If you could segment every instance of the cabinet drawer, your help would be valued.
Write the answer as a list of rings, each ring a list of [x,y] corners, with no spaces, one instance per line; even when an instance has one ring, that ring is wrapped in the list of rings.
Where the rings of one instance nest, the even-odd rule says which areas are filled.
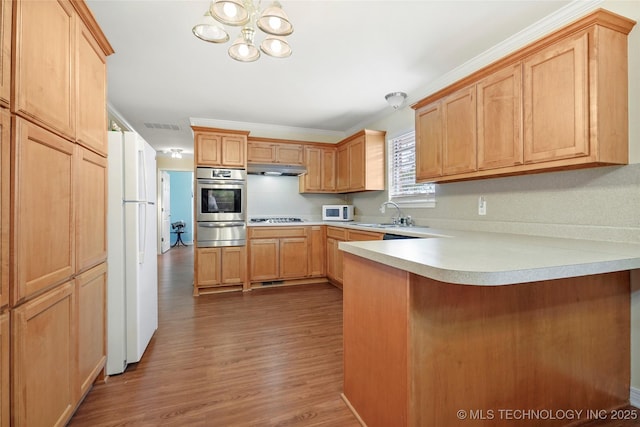
[[[295,237],[307,237],[307,227],[291,227],[287,226],[285,227],[249,227],[249,235],[251,239],[268,238]]]
[[[380,240],[383,238],[383,234],[374,232],[370,232],[353,230],[348,230],[348,241],[359,241]]]
[[[327,227],[327,236],[328,238],[332,238],[340,240],[347,240],[347,230],[343,228],[331,227]]]

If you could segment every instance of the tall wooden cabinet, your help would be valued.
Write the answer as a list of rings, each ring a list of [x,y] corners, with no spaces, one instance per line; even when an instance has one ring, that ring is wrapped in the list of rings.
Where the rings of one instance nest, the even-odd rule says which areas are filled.
[[[417,181],[440,182],[628,163],[628,85],[627,36],[636,22],[604,10],[598,10],[496,62],[424,99],[413,106],[416,110],[416,137]],[[476,103],[471,101],[475,89]]]
[[[13,170],[14,180],[12,217],[13,215],[13,245],[15,255],[13,261],[13,276],[16,287],[13,294],[13,303],[18,304],[44,290],[71,278],[75,271],[74,158],[75,144],[17,116],[14,122],[14,153]]]
[[[102,375],[106,357],[106,221],[107,171],[106,56],[114,52],[82,0],[54,0],[42,2],[0,0],[0,191],[0,278],[2,285],[0,296],[0,412],[0,426],[64,426],[95,380]]]
[[[42,126],[71,139],[75,139],[76,107],[76,91],[77,31],[78,21],[77,14],[69,0],[37,2],[27,0],[14,2],[15,12],[14,46],[16,50],[13,55],[14,77],[14,96],[12,100],[13,110],[18,114],[29,119]]]

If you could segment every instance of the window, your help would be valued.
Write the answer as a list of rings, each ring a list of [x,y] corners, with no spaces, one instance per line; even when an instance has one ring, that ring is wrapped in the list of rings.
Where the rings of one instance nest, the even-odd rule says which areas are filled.
[[[435,207],[435,184],[421,184],[415,182],[415,170],[416,166],[415,159],[415,132],[412,131],[394,138],[389,141],[390,148],[389,175],[389,200],[393,201],[402,206],[409,207]]]

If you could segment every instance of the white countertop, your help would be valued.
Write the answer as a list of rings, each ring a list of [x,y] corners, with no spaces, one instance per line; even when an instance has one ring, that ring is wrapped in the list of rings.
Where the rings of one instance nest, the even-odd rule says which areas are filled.
[[[420,230],[425,238],[417,239],[353,242],[341,242],[338,247],[344,251],[387,265],[443,282],[468,285],[505,285],[588,275],[636,269],[640,268],[640,244],[633,244],[496,233],[452,230],[434,230],[425,228]],[[375,229],[370,230],[402,234],[411,228]]]
[[[640,244],[635,244],[532,236],[526,235],[434,229],[426,227],[390,227],[386,228],[361,226],[356,222],[305,221],[296,223],[248,223],[249,226],[262,227],[325,225],[375,232],[397,234],[418,237],[414,239],[348,242],[339,242],[339,248],[343,251],[387,265],[439,281],[456,284],[486,286],[515,284],[636,269],[640,269]]]

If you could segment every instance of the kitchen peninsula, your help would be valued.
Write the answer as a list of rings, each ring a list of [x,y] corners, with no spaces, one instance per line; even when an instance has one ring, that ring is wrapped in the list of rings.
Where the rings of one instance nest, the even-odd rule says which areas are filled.
[[[640,245],[490,233],[432,230],[421,239],[350,242],[339,243],[344,253],[344,399],[366,426],[496,426],[533,425],[558,426],[588,420],[590,410],[611,410],[628,404],[630,387],[630,270],[640,268]],[[529,411],[530,417],[514,417],[514,411]]]

